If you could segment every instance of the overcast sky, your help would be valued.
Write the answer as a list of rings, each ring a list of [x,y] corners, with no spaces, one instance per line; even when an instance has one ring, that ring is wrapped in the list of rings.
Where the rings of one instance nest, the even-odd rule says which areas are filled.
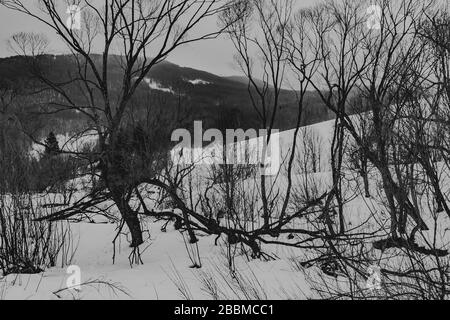
[[[234,53],[234,49],[231,43],[224,35],[217,39],[193,43],[179,48],[169,56],[168,60],[185,67],[191,67],[196,69],[203,70],[219,75],[227,76],[241,74],[233,59]],[[65,45],[59,41],[55,32],[51,30],[40,22],[23,14],[10,10],[0,6],[0,57],[12,56],[14,53],[9,50],[6,44],[7,40],[12,34],[23,31],[28,32],[43,33],[49,38],[51,53],[57,54],[67,52]],[[318,1],[316,0],[297,0],[296,6],[310,5]],[[210,30],[216,26],[216,21],[208,21],[201,27]],[[33,0],[24,0],[26,2]]]

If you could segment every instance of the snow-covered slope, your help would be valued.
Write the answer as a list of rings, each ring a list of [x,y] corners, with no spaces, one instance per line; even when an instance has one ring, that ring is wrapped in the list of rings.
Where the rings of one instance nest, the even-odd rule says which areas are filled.
[[[206,273],[215,277],[220,287],[226,296],[220,298],[239,299],[226,285],[215,268],[225,268],[226,263],[221,253],[223,248],[214,246],[214,239],[209,237],[201,237],[198,248],[202,258],[203,269],[190,269],[190,263],[182,236],[169,226],[167,232],[161,232],[162,222],[148,224],[150,238],[142,249],[143,265],[129,267],[128,256],[130,252],[123,237],[118,243],[115,264],[112,263],[113,249],[111,242],[116,232],[114,224],[90,224],[86,223],[72,224],[75,242],[79,244],[72,264],[80,267],[82,283],[93,283],[89,285],[82,285],[81,291],[67,290],[54,294],[58,290],[66,288],[69,275],[66,268],[55,267],[36,275],[10,275],[0,280],[0,299],[184,299],[177,286],[184,283],[193,299],[212,299],[202,288],[200,277]],[[255,275],[261,282],[261,292],[266,292],[269,299],[304,298],[311,294],[303,276],[299,273],[292,272],[288,260],[281,260],[264,263],[259,261],[245,262],[244,257],[238,257],[236,262],[241,274],[251,280]],[[113,290],[109,285],[98,283],[98,281],[108,282],[117,287]],[[289,251],[284,254],[289,257]],[[300,287],[304,292],[299,291]]]
[[[164,223],[147,220],[144,223],[145,235],[149,237],[142,249],[143,265],[130,267],[128,260],[130,249],[127,245],[126,237],[122,235],[117,242],[115,264],[112,263],[113,249],[111,242],[117,233],[116,224],[96,224],[82,223],[72,224],[74,242],[79,244],[71,264],[80,266],[82,282],[95,281],[82,287],[81,291],[72,291],[64,290],[57,294],[53,293],[66,287],[66,281],[70,275],[66,273],[66,267],[55,267],[37,275],[10,275],[0,280],[0,298],[55,299],[108,299],[113,298],[156,299],[192,298],[207,299],[213,298],[206,292],[202,278],[211,277],[217,281],[217,286],[220,290],[219,298],[244,299],[244,295],[237,294],[227,285],[233,281],[228,277],[223,244],[225,240],[223,237],[215,247],[215,237],[199,235],[198,251],[200,255],[203,269],[190,269],[191,262],[184,237],[169,224],[166,232],[160,231]],[[264,250],[279,259],[267,262],[259,260],[246,261],[245,257],[238,255],[236,264],[240,274],[250,282],[256,279],[261,283],[257,285],[260,296],[271,299],[304,298],[316,297],[306,279],[306,274],[317,272],[316,266],[307,270],[295,271],[291,263],[291,258],[299,259],[305,252],[275,245],[265,245]],[[346,222],[356,232],[362,231],[358,228],[362,221],[366,223],[364,228],[374,228],[388,224],[389,218],[381,200],[383,196],[376,187],[380,180],[376,170],[371,170],[370,179],[373,197],[362,198],[362,183],[355,173],[345,171],[346,178],[343,187],[344,198],[349,201],[345,204]],[[297,148],[300,158],[305,152],[305,143],[313,137],[317,143],[320,156],[319,172],[299,172],[299,162],[293,170],[293,180],[297,186],[303,186],[305,181],[316,184],[320,190],[325,190],[331,184],[331,177],[328,157],[334,121],[328,121],[300,129],[297,138]],[[287,183],[285,174],[286,158],[291,150],[295,129],[279,133],[279,140],[280,157],[283,163],[279,176],[273,179],[276,187],[283,191]],[[418,241],[433,241],[433,229],[449,230],[450,220],[445,216],[435,221],[429,212],[424,212],[424,217],[431,230],[423,234]],[[206,176],[205,166],[199,165],[196,172]],[[450,181],[449,173],[442,168],[442,179]],[[448,241],[448,233],[440,236],[439,241]],[[381,259],[382,252],[373,252],[373,255]],[[371,218],[371,212],[377,212],[376,219]],[[111,283],[116,289],[97,280]],[[63,137],[57,137],[61,144],[65,141]],[[192,251],[198,248],[188,246]],[[338,281],[331,277],[329,281]],[[175,148],[174,154],[180,150]]]

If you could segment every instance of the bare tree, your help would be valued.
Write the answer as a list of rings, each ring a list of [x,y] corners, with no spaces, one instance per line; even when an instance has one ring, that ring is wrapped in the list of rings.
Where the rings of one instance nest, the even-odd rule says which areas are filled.
[[[49,40],[44,34],[40,33],[39,34],[33,33],[20,32],[11,36],[11,40],[8,40],[8,45],[11,51],[18,55],[23,56],[30,56],[35,57],[46,53],[49,45]]]
[[[432,98],[441,96],[432,84],[443,75],[433,76],[437,60],[431,58],[420,36],[423,17],[436,17],[437,8],[434,1],[375,1],[382,13],[378,28],[373,28],[367,24],[366,9],[369,3],[327,1],[312,8],[303,10],[303,15],[307,17],[308,31],[303,33],[308,44],[303,54],[317,57],[318,68],[309,81],[329,109],[337,115],[331,154],[334,191],[325,205],[326,210],[335,196],[339,217],[339,236],[333,236],[326,241],[326,251],[316,256],[316,262],[331,254],[337,269],[349,279],[356,275],[363,276],[367,271],[360,267],[364,262],[371,264],[370,250],[364,252],[365,243],[376,233],[380,238],[373,242],[373,247],[385,253],[387,249],[397,248],[412,261],[408,266],[408,272],[418,272],[413,281],[418,283],[417,292],[426,293],[419,288],[425,282],[438,292],[436,296],[443,297],[447,291],[441,288],[447,262],[444,257],[449,253],[441,248],[446,245],[445,239],[437,244],[428,240],[441,231],[431,230],[425,219],[440,219],[433,208],[422,205],[426,199],[430,200],[430,193],[423,190],[431,190],[431,203],[443,203],[447,201],[442,195],[442,172],[434,161],[434,144],[442,144],[442,138],[436,136],[438,126],[434,110],[443,110],[437,106],[442,103]],[[383,226],[366,234],[368,225],[362,222],[355,228],[352,220],[352,230],[364,230],[357,235],[346,234],[344,227],[349,224],[342,218],[345,211],[340,187],[343,175],[342,167],[346,133],[350,135],[365,171],[369,164],[374,166],[381,181],[381,187],[376,190],[378,199],[380,190],[384,193],[383,206],[390,214],[389,231],[384,239],[385,230]],[[394,282],[407,291],[406,271],[400,269],[393,254],[391,264],[382,270],[383,274],[400,276]],[[414,263],[420,260],[420,255],[425,255],[429,263],[417,269]],[[295,63],[298,72],[304,75],[302,59]],[[333,225],[328,217],[329,234],[334,235]],[[355,102],[359,113],[350,117],[350,112],[355,112]],[[379,219],[377,212],[371,211],[372,218]],[[353,258],[360,262],[359,266],[352,263]],[[438,270],[435,274],[431,271],[434,267]]]
[[[55,113],[64,110],[75,110],[85,116],[93,124],[92,128],[97,132],[99,150],[97,154],[98,167],[107,190],[108,197],[114,201],[132,235],[131,247],[136,248],[143,243],[142,233],[138,216],[128,202],[136,187],[144,182],[152,182],[158,172],[152,171],[143,176],[135,177],[123,177],[117,152],[120,138],[120,128],[124,125],[127,111],[131,108],[131,101],[137,89],[152,68],[180,46],[185,44],[216,37],[223,29],[200,32],[197,27],[204,21],[212,18],[227,7],[227,2],[219,0],[207,1],[176,0],[150,1],[137,0],[105,1],[103,6],[87,0],[80,0],[75,3],[82,11],[80,30],[66,24],[65,7],[61,8],[62,2],[51,0],[40,1],[38,8],[33,4],[18,0],[7,0],[0,3],[3,7],[23,13],[36,19],[54,31],[67,46],[71,53],[76,69],[65,84],[57,83],[40,73],[40,78],[47,89],[57,93],[58,99],[49,102]],[[110,86],[111,72],[110,67],[116,58],[120,66],[120,91],[111,93]],[[68,217],[68,212],[75,213],[79,211],[67,210],[47,217],[53,220]],[[68,88],[68,83],[77,87],[82,97],[80,102]],[[91,200],[81,207],[89,206],[102,191],[98,190],[90,195]],[[28,40],[24,41],[20,40],[21,45],[30,44]],[[94,55],[93,51],[101,51],[100,55]],[[23,39],[34,38],[25,35]],[[112,56],[113,52],[120,56]]]

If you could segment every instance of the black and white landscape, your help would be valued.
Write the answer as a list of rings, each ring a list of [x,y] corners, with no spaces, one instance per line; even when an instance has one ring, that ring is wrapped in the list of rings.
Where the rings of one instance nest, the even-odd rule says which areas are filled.
[[[450,295],[450,9],[447,0],[70,0],[0,0],[0,299],[110,299],[301,300],[310,299],[411,300],[446,300]]]

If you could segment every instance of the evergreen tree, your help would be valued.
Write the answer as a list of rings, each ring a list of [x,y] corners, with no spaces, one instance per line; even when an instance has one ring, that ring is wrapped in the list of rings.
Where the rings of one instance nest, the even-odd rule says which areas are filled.
[[[59,145],[55,135],[53,132],[50,132],[48,136],[45,141],[45,154],[50,156],[57,155],[60,151]]]

